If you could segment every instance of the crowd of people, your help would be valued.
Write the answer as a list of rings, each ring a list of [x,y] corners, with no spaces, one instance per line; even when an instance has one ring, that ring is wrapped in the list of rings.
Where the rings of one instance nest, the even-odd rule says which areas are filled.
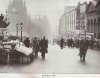
[[[60,46],[62,50],[64,48],[62,47],[68,46],[70,48],[75,48],[73,47],[79,48],[79,52],[80,60],[85,61],[85,58],[88,48],[94,50],[100,50],[100,42],[95,40],[91,39],[90,40],[86,38],[83,38],[79,40],[80,39],[71,39],[73,38],[65,40],[62,38],[60,41]]]
[[[80,41],[83,39],[73,39],[71,38],[66,40],[62,39],[61,39],[60,43],[61,41],[61,45],[63,42],[63,46],[68,46],[70,48],[75,48],[73,47],[79,48],[80,46]],[[99,40],[89,39],[91,40],[87,39],[87,41],[89,44],[89,48],[93,50],[100,50],[100,41]],[[62,40],[63,40],[63,41],[62,42]]]
[[[35,37],[34,37],[31,42],[29,39],[30,38],[26,38],[24,41],[24,45],[27,47],[32,47],[33,49],[34,54],[35,52],[35,57],[39,56],[38,55],[38,52],[41,52],[41,55],[44,60],[45,56],[45,53],[49,52],[48,51],[48,40],[44,39],[46,38],[44,36],[43,39],[42,39]]]

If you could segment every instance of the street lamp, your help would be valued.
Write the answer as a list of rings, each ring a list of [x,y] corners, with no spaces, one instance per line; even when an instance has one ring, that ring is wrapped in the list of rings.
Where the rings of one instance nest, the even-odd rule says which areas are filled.
[[[20,24],[21,28],[21,43],[22,41],[22,33],[23,23]]]
[[[85,40],[87,36],[87,34],[86,27],[84,31],[85,33]]]
[[[17,22],[16,27],[16,35],[18,38],[18,26],[19,24]]]

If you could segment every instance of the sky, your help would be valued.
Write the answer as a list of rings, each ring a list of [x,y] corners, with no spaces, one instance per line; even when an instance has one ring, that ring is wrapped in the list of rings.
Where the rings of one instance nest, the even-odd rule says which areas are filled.
[[[89,2],[90,1],[92,0],[25,0],[26,1],[26,5],[28,10],[28,14],[32,15],[31,16],[31,18],[33,18],[39,15],[42,15],[40,16],[45,15],[47,16],[52,27],[58,26],[59,24],[59,19],[62,14],[63,16],[64,11],[64,7],[67,6],[77,6],[78,2],[80,1],[82,3],[85,1]],[[0,13],[5,13],[6,10],[8,6],[10,0],[0,0]]]

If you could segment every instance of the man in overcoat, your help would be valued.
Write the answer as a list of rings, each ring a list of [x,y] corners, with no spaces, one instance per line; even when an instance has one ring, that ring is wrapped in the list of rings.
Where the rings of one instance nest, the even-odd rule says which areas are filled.
[[[86,38],[80,41],[80,55],[79,53],[80,57],[80,60],[85,61],[85,59],[88,48],[89,43],[87,39]]]

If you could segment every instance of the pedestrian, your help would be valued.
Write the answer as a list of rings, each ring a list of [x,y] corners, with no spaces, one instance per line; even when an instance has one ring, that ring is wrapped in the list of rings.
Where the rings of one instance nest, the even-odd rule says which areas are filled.
[[[80,41],[80,47],[79,51],[80,49],[79,57],[80,55],[80,60],[85,61],[86,54],[88,49],[88,44],[89,46],[88,40],[85,39],[87,38],[83,39]]]
[[[90,47],[93,51],[94,47],[94,40],[92,38],[90,41]]]
[[[3,14],[1,14],[0,18],[0,22],[2,22],[4,18]]]
[[[74,42],[72,38],[70,40],[70,45],[72,49],[74,46],[74,44],[73,46]]]
[[[34,37],[33,44],[33,50],[35,54],[36,58],[38,56],[39,48],[39,41],[37,37]]]
[[[24,45],[29,48],[30,46],[30,41],[28,36],[24,41]]]
[[[70,39],[67,39],[67,44],[69,48],[70,46]]]
[[[40,47],[41,55],[44,60],[45,57],[45,53],[48,53],[48,40],[45,39],[45,35],[42,40],[40,42]]]
[[[61,38],[60,45],[61,49],[63,49],[64,45],[64,40],[65,39]]]

